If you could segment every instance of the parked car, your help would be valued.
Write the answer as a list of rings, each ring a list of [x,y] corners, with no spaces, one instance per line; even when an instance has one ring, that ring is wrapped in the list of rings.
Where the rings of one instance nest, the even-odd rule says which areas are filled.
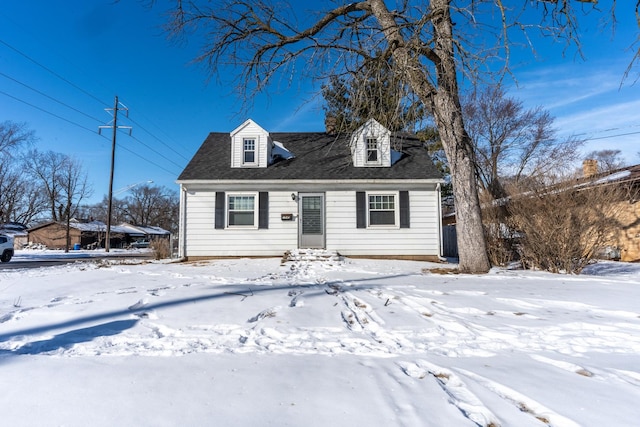
[[[130,248],[137,248],[135,249],[144,248],[148,248],[150,244],[150,241],[148,240],[141,239],[135,241],[130,244]]]
[[[0,261],[4,263],[10,261],[14,254],[14,241],[13,237],[4,234],[0,234]]]

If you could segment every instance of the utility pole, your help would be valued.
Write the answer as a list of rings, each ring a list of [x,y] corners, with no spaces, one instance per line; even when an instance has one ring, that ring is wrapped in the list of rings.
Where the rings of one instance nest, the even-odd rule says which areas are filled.
[[[132,128],[129,126],[117,126],[118,111],[123,110],[128,118],[128,108],[118,101],[118,97],[116,94],[113,109],[105,109],[105,111],[113,111],[113,119],[111,125],[99,126],[99,134],[101,129],[112,128],[112,141],[111,160],[110,175],[108,195],[108,203],[107,218],[105,242],[105,252],[109,252],[110,248],[111,220],[112,214],[113,182],[115,157],[116,139],[117,129],[128,129],[130,135]]]

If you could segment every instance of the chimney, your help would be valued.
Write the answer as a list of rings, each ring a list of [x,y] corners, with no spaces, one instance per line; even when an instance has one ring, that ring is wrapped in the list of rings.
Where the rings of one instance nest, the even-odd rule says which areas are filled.
[[[593,159],[585,159],[583,162],[583,176],[586,178],[590,177],[597,174],[598,170],[598,167],[597,160]]]
[[[332,115],[326,115],[325,118],[325,127],[326,133],[332,135],[336,133],[336,122],[337,122],[336,118]]]

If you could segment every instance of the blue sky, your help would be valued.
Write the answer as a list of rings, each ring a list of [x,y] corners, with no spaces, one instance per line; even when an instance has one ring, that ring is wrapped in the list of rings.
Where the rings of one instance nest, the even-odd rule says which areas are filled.
[[[111,116],[104,110],[112,107],[116,94],[129,111],[129,120],[120,115],[119,125],[132,126],[132,138],[126,132],[118,132],[114,181],[114,192],[133,184],[153,180],[155,184],[178,190],[174,181],[210,131],[230,131],[250,117],[269,131],[322,131],[324,126],[321,100],[313,91],[313,86],[303,82],[288,90],[281,90],[255,99],[249,113],[240,112],[241,102],[234,94],[228,81],[207,80],[208,74],[203,67],[192,63],[199,50],[199,40],[191,39],[179,44],[168,41],[160,27],[164,22],[162,6],[149,10],[141,2],[130,0],[68,0],[63,3],[46,0],[25,0],[20,2],[5,2],[0,10],[0,119],[26,123],[38,136],[35,148],[69,154],[82,161],[94,190],[90,203],[100,201],[108,190],[111,143],[110,129],[98,135],[98,126],[110,124]],[[563,58],[562,47],[547,39],[540,46],[537,59],[527,56],[514,67],[519,84],[509,92],[529,106],[543,106],[553,114],[561,134],[577,134],[589,140],[584,151],[607,148],[620,149],[629,163],[640,163],[640,83],[632,86],[633,78],[620,86],[624,72],[632,56],[629,50],[638,33],[632,8],[618,15],[619,22],[613,37],[610,32],[600,33],[594,25],[585,32],[584,47],[586,61],[576,59],[571,51]]]

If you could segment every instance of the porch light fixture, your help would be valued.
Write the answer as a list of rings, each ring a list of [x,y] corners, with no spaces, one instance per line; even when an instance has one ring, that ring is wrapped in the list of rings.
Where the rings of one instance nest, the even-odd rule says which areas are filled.
[[[295,193],[291,193],[291,198],[294,202],[296,199],[296,195]]]

